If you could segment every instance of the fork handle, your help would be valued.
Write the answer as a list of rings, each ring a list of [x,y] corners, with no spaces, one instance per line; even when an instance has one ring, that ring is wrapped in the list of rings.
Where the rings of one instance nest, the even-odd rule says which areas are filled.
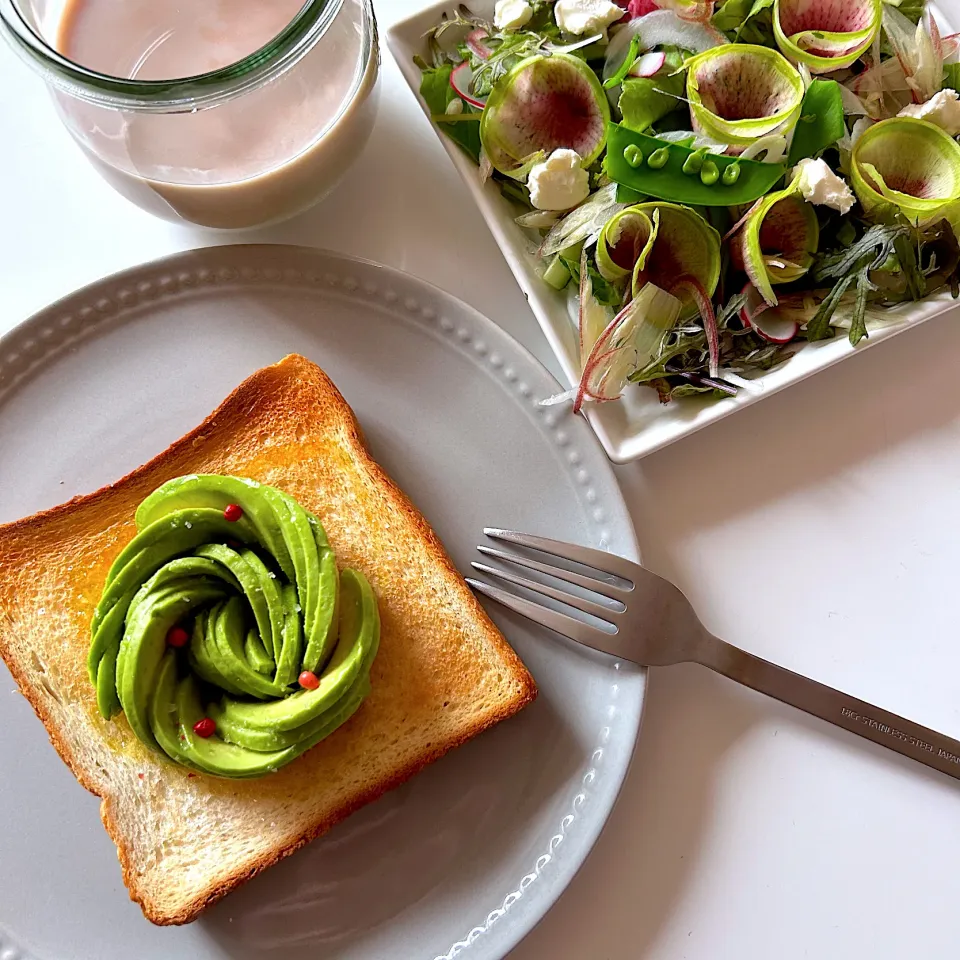
[[[738,682],[951,776],[960,780],[960,742],[887,711],[769,662],[714,637],[715,643],[701,648],[696,661]]]

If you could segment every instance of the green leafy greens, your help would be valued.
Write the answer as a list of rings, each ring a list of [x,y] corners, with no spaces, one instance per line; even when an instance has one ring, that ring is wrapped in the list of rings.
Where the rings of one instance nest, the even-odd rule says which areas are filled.
[[[450,78],[453,68],[452,64],[448,64],[423,70],[420,93],[429,108],[434,119],[449,138],[460,145],[469,156],[479,163],[481,146],[479,127],[479,122],[461,122],[465,116],[480,118],[480,113],[464,103],[463,113],[447,115],[447,105],[458,98],[450,83]]]
[[[713,26],[730,36],[732,41],[766,45],[770,45],[772,41],[772,22],[771,11],[774,0],[726,0],[717,10],[712,19]]]
[[[802,159],[818,156],[825,149],[837,143],[846,133],[842,97],[839,84],[835,81],[816,78],[810,83],[801,105],[801,114],[797,124],[788,157],[788,166],[794,166]]]
[[[918,299],[924,295],[926,285],[918,263],[912,228],[904,223],[872,225],[860,239],[849,246],[823,255],[813,272],[815,281],[832,280],[836,282],[806,326],[807,340],[814,341],[832,337],[834,332],[829,323],[842,300],[852,288],[854,296],[848,340],[854,346],[867,336],[865,318],[868,300],[879,288],[870,275],[875,271],[895,267],[901,271],[910,289],[910,299]]]

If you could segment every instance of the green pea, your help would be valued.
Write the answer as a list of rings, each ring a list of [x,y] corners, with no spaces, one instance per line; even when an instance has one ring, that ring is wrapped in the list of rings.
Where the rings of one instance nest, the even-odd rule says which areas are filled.
[[[694,152],[689,155],[684,162],[682,168],[683,173],[690,175],[698,173],[703,165],[705,155],[705,151],[701,149]]]
[[[653,169],[660,169],[665,166],[669,158],[669,148],[663,147],[657,149],[650,154],[646,161],[647,165]]]
[[[739,178],[741,170],[739,164],[734,163],[725,167],[722,174],[722,183],[729,186],[735,184]]]
[[[638,168],[643,163],[644,159],[641,149],[636,144],[628,144],[623,153],[624,158],[628,165],[633,168]]]
[[[718,167],[713,161],[709,160],[703,164],[700,173],[700,178],[702,183],[707,186],[711,186],[717,182],[720,176]]]

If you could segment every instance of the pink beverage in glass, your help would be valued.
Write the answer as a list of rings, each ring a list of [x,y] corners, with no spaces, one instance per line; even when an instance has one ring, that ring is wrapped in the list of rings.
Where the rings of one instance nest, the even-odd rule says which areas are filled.
[[[47,43],[71,62],[102,75],[106,82],[90,81],[95,97],[79,96],[71,89],[52,83],[61,117],[100,172],[124,195],[160,216],[223,228],[240,228],[282,219],[305,209],[329,190],[363,146],[373,121],[378,60],[375,27],[368,0],[330,0],[324,16],[328,22],[315,41],[293,55],[277,38],[310,3],[303,0],[65,0],[51,24],[52,7],[38,11],[37,24],[46,24]],[[172,81],[170,101],[159,110],[144,97],[145,108],[133,95],[115,106],[105,104],[111,77],[138,82]],[[188,80],[225,70],[227,95],[190,102],[191,90],[205,88]],[[247,64],[258,58],[271,69],[253,82]]]

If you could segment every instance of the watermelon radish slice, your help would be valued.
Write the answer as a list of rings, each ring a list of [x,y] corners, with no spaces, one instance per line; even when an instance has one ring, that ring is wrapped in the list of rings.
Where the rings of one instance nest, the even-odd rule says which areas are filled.
[[[808,317],[808,312],[800,298],[786,298],[776,306],[769,306],[752,282],[747,282],[742,291],[747,299],[740,311],[740,318],[745,328],[753,329],[761,338],[771,343],[782,344],[790,342],[797,336],[801,325]]]
[[[652,77],[658,73],[663,67],[666,61],[666,54],[660,50],[655,52],[648,52],[641,55],[628,70],[628,76],[641,78]]]
[[[853,146],[850,157],[850,177],[853,189],[867,213],[886,203],[893,204],[911,222],[923,225],[940,218],[948,205],[960,198],[960,145],[940,128],[928,122],[910,117],[895,117],[877,123],[865,130]]]
[[[490,35],[484,28],[478,28],[468,33],[465,39],[465,44],[478,59],[485,60],[491,56],[492,52],[483,42]]]
[[[755,205],[732,240],[730,247],[731,260],[737,268],[743,269],[766,303],[773,307],[778,301],[772,285],[793,282],[806,274],[812,264],[819,242],[819,226],[815,210],[799,193],[794,185],[784,190],[770,194]]]
[[[601,275],[610,282],[615,282],[631,275],[638,266],[642,269],[652,249],[659,230],[659,213],[655,209],[651,217],[646,211],[629,208],[616,214],[605,224],[597,243],[596,262]]]
[[[720,239],[716,230],[694,211],[681,205],[660,202],[639,204],[624,211],[621,217],[631,215],[634,219],[627,224],[634,229],[634,237],[626,227],[617,235],[611,247],[610,237],[601,237],[601,242],[606,240],[611,262],[621,268],[627,261],[626,253],[637,252],[633,268],[631,287],[635,299],[655,281],[680,303],[678,314],[679,320],[691,320],[699,316],[702,320],[707,337],[710,360],[711,375],[715,376],[719,362],[719,340],[711,298],[717,286],[720,270]],[[650,224],[644,236],[641,216]]]
[[[821,74],[850,66],[868,50],[878,34],[881,23],[882,0],[775,0],[773,26],[777,44],[785,56],[793,62],[805,64],[813,74]]]
[[[583,60],[567,54],[538,55],[522,60],[496,83],[487,100],[480,127],[481,141],[493,165],[503,173],[510,173],[516,165],[525,163],[534,155],[548,155],[558,148],[572,149],[580,155],[584,168],[593,163],[603,150],[610,113],[607,98],[595,74]]]
[[[794,127],[799,117],[805,90],[802,76],[778,51],[756,45],[737,43],[715,47],[688,60],[686,89],[695,128],[723,142],[745,146],[774,131],[784,133]]]
[[[480,109],[485,107],[486,101],[476,97],[471,93],[472,87],[472,71],[469,63],[464,61],[452,70],[450,77],[450,85],[459,97],[466,102]]]
[[[658,224],[656,238],[648,256],[638,261],[633,273],[632,287],[635,297],[643,287],[652,280],[668,290],[682,278],[689,278],[705,291],[707,300],[713,295],[719,279],[720,269],[720,239],[716,230],[694,211],[684,206],[660,201],[639,204],[629,209],[645,214]],[[679,296],[682,303],[680,320],[691,320],[700,314],[702,304],[689,286]]]
[[[702,316],[710,355],[711,372],[715,373],[719,363],[719,341],[711,297],[717,285],[720,269],[720,239],[716,231],[694,211],[680,205],[664,203],[642,203],[618,212],[605,226],[599,241],[606,253],[598,254],[598,263],[616,269],[616,279],[626,275],[623,271],[632,263],[632,299],[598,337],[584,360],[587,340],[582,334],[586,323],[597,324],[596,304],[586,306],[581,288],[581,342],[582,376],[574,406],[577,412],[585,400],[605,401],[619,398],[630,374],[656,358],[665,334],[679,320]]]

